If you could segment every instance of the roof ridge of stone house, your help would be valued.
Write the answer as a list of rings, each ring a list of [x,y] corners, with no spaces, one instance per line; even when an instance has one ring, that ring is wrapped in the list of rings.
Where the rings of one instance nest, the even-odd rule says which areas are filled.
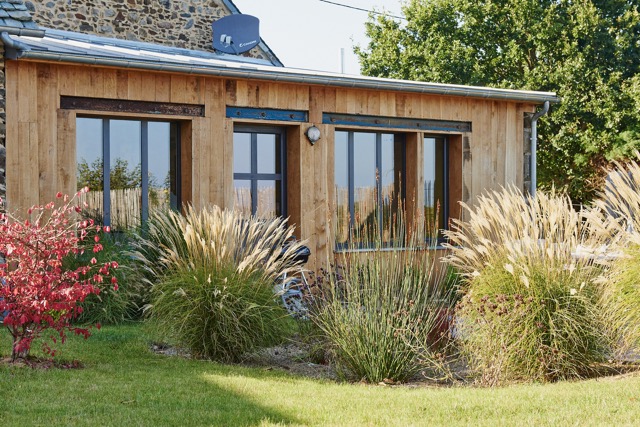
[[[262,37],[260,37],[260,43],[257,45],[265,52],[272,63],[276,66],[284,67],[284,65],[269,46],[264,41]],[[233,2],[232,0],[222,0],[223,4],[229,9],[231,13],[236,14],[243,14],[238,8]]]
[[[20,35],[36,37],[43,37],[44,31],[34,21],[29,9],[22,0],[2,0],[0,3],[0,33],[4,32],[13,35]]]
[[[37,25],[33,19],[29,5],[22,0],[0,0],[0,33],[5,32],[11,35],[38,37],[44,37],[45,29]],[[259,47],[266,55],[271,64],[275,66],[284,67],[284,65],[269,46],[266,43],[262,37],[260,37]],[[228,9],[231,14],[241,14],[241,12],[232,0],[221,0],[224,6]]]
[[[214,51],[207,51],[170,46],[141,41],[120,39],[120,38],[100,36],[96,35],[48,28],[43,28],[47,39],[85,43],[97,46],[110,46],[116,48],[122,48],[148,52],[154,52],[160,54],[182,56],[197,59],[215,59],[224,61],[280,67],[279,65],[274,65],[271,60],[235,55]]]

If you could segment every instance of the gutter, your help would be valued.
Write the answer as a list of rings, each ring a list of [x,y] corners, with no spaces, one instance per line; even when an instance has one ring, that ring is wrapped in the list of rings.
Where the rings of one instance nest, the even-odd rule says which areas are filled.
[[[17,40],[12,39],[7,31],[2,31],[0,34],[0,42],[4,43],[5,49],[5,57],[9,59],[16,59],[21,56],[23,52],[31,50],[29,46]]]
[[[549,108],[549,101],[545,101],[541,110],[533,114],[531,121],[531,160],[530,158],[531,164],[530,170],[531,172],[531,182],[530,193],[531,197],[535,197],[536,193],[537,181],[537,122],[540,117],[544,116],[548,112]]]
[[[264,67],[251,66],[201,65],[172,64],[164,62],[87,56],[67,53],[28,50],[19,52],[18,58],[57,62],[66,62],[97,66],[139,69],[146,70],[187,74],[192,74],[232,78],[265,80],[270,81],[379,90],[400,91],[427,94],[446,95],[519,101],[534,103],[553,102],[560,102],[555,93],[543,92],[521,91],[468,86],[406,81],[389,79],[354,76],[345,77],[344,75],[327,73],[308,73],[274,67],[272,71]]]

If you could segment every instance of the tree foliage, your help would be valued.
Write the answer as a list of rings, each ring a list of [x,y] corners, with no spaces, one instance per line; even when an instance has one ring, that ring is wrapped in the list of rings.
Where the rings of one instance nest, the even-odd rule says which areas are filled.
[[[141,187],[142,177],[140,163],[131,169],[127,160],[122,158],[117,158],[111,166],[110,173],[110,189],[122,189],[137,188]],[[102,158],[97,158],[90,164],[84,159],[78,163],[77,176],[77,184],[79,190],[87,185],[90,189],[102,191],[104,184],[104,164]]]
[[[356,47],[364,75],[435,82],[557,92],[562,102],[552,106],[550,114],[539,121],[539,178],[541,187],[566,187],[575,201],[589,201],[599,181],[600,166],[631,155],[640,145],[640,76],[640,2],[636,0],[410,0],[403,5],[406,23],[385,16],[371,17],[365,26],[369,41],[367,47]]]

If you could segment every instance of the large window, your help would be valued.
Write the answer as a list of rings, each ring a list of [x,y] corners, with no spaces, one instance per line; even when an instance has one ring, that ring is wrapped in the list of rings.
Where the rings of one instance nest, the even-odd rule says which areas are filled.
[[[345,131],[335,131],[335,161],[336,228],[336,245],[341,248],[348,242],[352,245],[367,245],[381,238],[382,243],[387,242],[393,237],[396,214],[402,205],[405,152],[404,137],[400,134]]]
[[[424,211],[427,224],[427,237],[432,238],[439,237],[437,229],[446,229],[449,215],[448,208],[449,204],[448,195],[448,172],[447,167],[448,163],[447,142],[446,138],[441,136],[425,136],[423,144],[424,202]]]
[[[234,130],[233,153],[235,209],[246,215],[256,215],[264,217],[286,216],[286,207],[284,171],[285,159],[285,137],[283,129],[267,127],[245,127],[237,126]]]
[[[86,214],[120,231],[138,225],[147,218],[151,209],[171,208],[177,209],[179,205],[179,124],[174,122],[146,121],[79,117],[76,122],[77,160],[77,189],[87,186],[92,190],[85,196],[88,206]]]

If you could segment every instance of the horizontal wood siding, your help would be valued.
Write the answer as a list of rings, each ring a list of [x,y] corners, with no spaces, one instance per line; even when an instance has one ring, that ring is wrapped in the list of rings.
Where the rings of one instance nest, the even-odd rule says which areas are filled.
[[[454,179],[453,192],[470,204],[485,190],[511,184],[523,187],[523,113],[534,111],[534,105],[507,101],[317,86],[290,83],[244,80],[24,61],[6,61],[7,99],[7,196],[10,209],[24,209],[35,203],[43,203],[53,199],[57,191],[75,193],[75,111],[60,110],[60,96],[68,96],[205,105],[205,117],[176,117],[182,124],[182,151],[183,197],[198,207],[215,204],[225,207],[233,206],[233,127],[236,122],[275,125],[271,122],[225,118],[226,106],[304,111],[309,113],[309,123],[274,123],[287,128],[288,142],[288,202],[292,220],[299,228],[298,237],[309,239],[313,251],[323,260],[330,255],[333,245],[330,235],[334,192],[333,175],[334,161],[333,126],[322,124],[322,113],[357,114],[375,116],[463,121],[472,123],[472,132],[452,135],[455,146],[451,153],[454,157],[450,169]],[[312,123],[320,128],[322,137],[314,146],[309,143],[303,133]],[[420,169],[418,163],[408,166],[413,180],[419,179]],[[410,135],[410,141],[420,141],[422,133],[396,129]],[[411,188],[412,197],[418,198],[420,193],[417,188]],[[422,159],[416,148],[415,157]],[[451,213],[459,213],[452,205]]]

